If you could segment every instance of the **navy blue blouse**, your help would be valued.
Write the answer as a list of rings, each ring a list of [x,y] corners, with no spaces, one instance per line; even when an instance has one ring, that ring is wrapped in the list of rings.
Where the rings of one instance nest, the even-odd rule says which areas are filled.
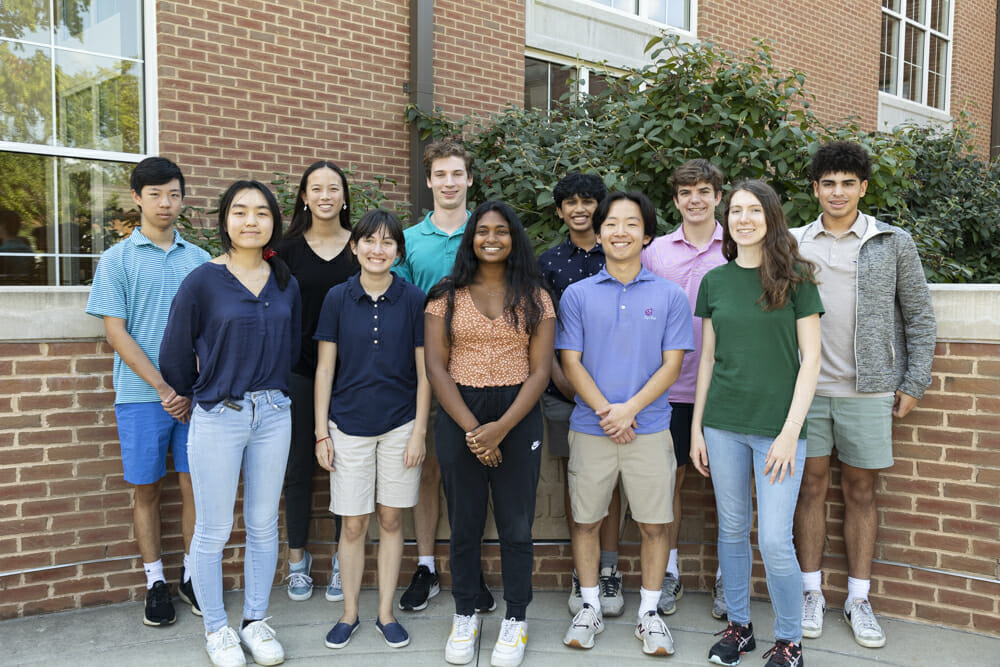
[[[374,302],[360,284],[360,276],[356,275],[329,291],[323,303],[315,335],[316,340],[337,343],[338,368],[332,391],[329,415],[340,431],[353,436],[369,437],[383,434],[415,418],[417,382],[415,348],[424,346],[424,292],[396,274],[386,292]]]
[[[181,395],[189,396],[205,410],[228,398],[240,399],[246,392],[274,389],[287,393],[291,366],[299,357],[301,317],[300,292],[293,276],[284,290],[279,289],[273,271],[259,295],[254,297],[224,265],[208,262],[193,270],[182,283],[172,303],[160,350],[160,368],[165,380]]]

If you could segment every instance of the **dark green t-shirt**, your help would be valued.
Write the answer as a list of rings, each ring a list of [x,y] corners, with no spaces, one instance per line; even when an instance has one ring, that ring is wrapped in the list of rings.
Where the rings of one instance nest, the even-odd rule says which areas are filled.
[[[799,366],[796,320],[824,310],[816,284],[809,282],[800,283],[781,310],[765,312],[758,300],[764,292],[758,270],[741,268],[733,260],[708,272],[701,281],[694,315],[711,319],[716,339],[715,362],[703,418],[703,425],[730,431],[776,437],[783,427],[792,398]],[[806,428],[803,424],[799,438],[806,438]]]

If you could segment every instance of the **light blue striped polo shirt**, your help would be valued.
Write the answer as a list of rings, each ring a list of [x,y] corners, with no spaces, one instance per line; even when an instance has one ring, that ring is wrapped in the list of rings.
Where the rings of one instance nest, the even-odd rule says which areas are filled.
[[[206,251],[183,239],[175,229],[174,245],[166,252],[147,238],[136,228],[131,235],[103,253],[95,273],[86,308],[88,314],[98,317],[115,317],[125,319],[127,331],[137,342],[155,366],[159,369],[159,351],[172,300],[184,278],[195,268],[211,258]],[[159,402],[160,398],[155,389],[139,377],[114,353],[113,381],[116,392],[115,404]]]

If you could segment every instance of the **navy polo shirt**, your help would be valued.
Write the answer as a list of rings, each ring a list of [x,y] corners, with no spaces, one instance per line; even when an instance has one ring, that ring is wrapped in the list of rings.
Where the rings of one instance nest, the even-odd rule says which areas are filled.
[[[336,343],[338,366],[332,390],[329,416],[339,430],[353,436],[369,437],[383,434],[415,419],[417,378],[415,348],[424,346],[424,292],[396,274],[387,291],[375,301],[362,288],[358,274],[346,282],[331,288],[324,299],[314,339]]]

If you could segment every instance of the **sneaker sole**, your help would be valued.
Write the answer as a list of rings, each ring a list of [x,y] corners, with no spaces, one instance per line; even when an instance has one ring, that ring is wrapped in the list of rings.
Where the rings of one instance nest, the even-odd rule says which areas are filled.
[[[719,614],[713,609],[711,613],[712,617],[718,620],[727,620],[728,616],[727,612],[722,612],[724,613]]]
[[[262,657],[259,658],[251,652],[249,648],[246,644],[242,644],[246,651],[251,653],[251,656],[256,664],[266,667],[282,664],[286,658],[282,655],[281,657],[269,660]]]
[[[848,626],[856,643],[865,648],[882,648],[886,643],[886,638],[884,635],[877,639],[866,639],[855,634],[849,618],[845,614],[843,617],[844,621]],[[802,635],[806,636],[804,631]]]
[[[324,596],[327,601],[332,602],[339,602],[344,600],[344,595],[342,592],[339,594],[330,594],[328,591]]]
[[[727,667],[732,667],[741,663],[742,655],[733,662],[726,662],[718,656],[714,655],[708,657],[709,662]]]
[[[355,633],[360,629],[360,625],[353,628],[350,634],[347,638],[343,643],[337,644],[327,641],[324,642],[326,647],[333,649],[338,649],[346,647],[349,643]]]
[[[490,663],[491,667],[517,667],[522,664],[524,656],[522,651],[520,658],[514,657],[505,657],[503,656],[497,657],[492,653]]]
[[[803,625],[802,631],[803,637],[813,639],[821,637],[822,633],[822,628],[816,629],[808,629]]]
[[[669,650],[665,647],[658,647],[652,651],[648,651],[646,647],[645,642],[637,627],[633,635],[643,643],[642,650],[645,655],[656,656],[669,656],[674,654],[676,650]]]
[[[427,597],[421,604],[413,606],[405,606],[401,598],[398,604],[398,609],[405,611],[420,611],[427,608],[430,599],[436,596],[440,593],[440,584],[435,584],[430,589]],[[452,664],[467,664],[467,662],[455,663]]]
[[[376,624],[376,630],[382,637],[385,642],[389,647],[394,648],[401,648],[406,646],[410,644],[410,639],[408,636],[404,641],[398,642],[390,642],[385,636],[381,628]]]
[[[495,610],[497,606],[495,599],[488,608],[484,607],[476,607],[475,610],[478,613],[487,613],[491,612]]]
[[[183,591],[179,590],[178,593],[180,599],[187,604],[191,606],[191,610],[192,614],[200,617],[203,615],[201,611],[187,595]]]
[[[457,664],[462,665],[470,663],[475,656],[475,649],[472,650],[467,657],[448,652],[446,647],[445,660],[450,664]]]
[[[176,617],[172,619],[158,622],[157,621],[153,621],[144,616],[143,621],[144,625],[152,627],[159,627],[169,625],[171,625],[176,622]]]

